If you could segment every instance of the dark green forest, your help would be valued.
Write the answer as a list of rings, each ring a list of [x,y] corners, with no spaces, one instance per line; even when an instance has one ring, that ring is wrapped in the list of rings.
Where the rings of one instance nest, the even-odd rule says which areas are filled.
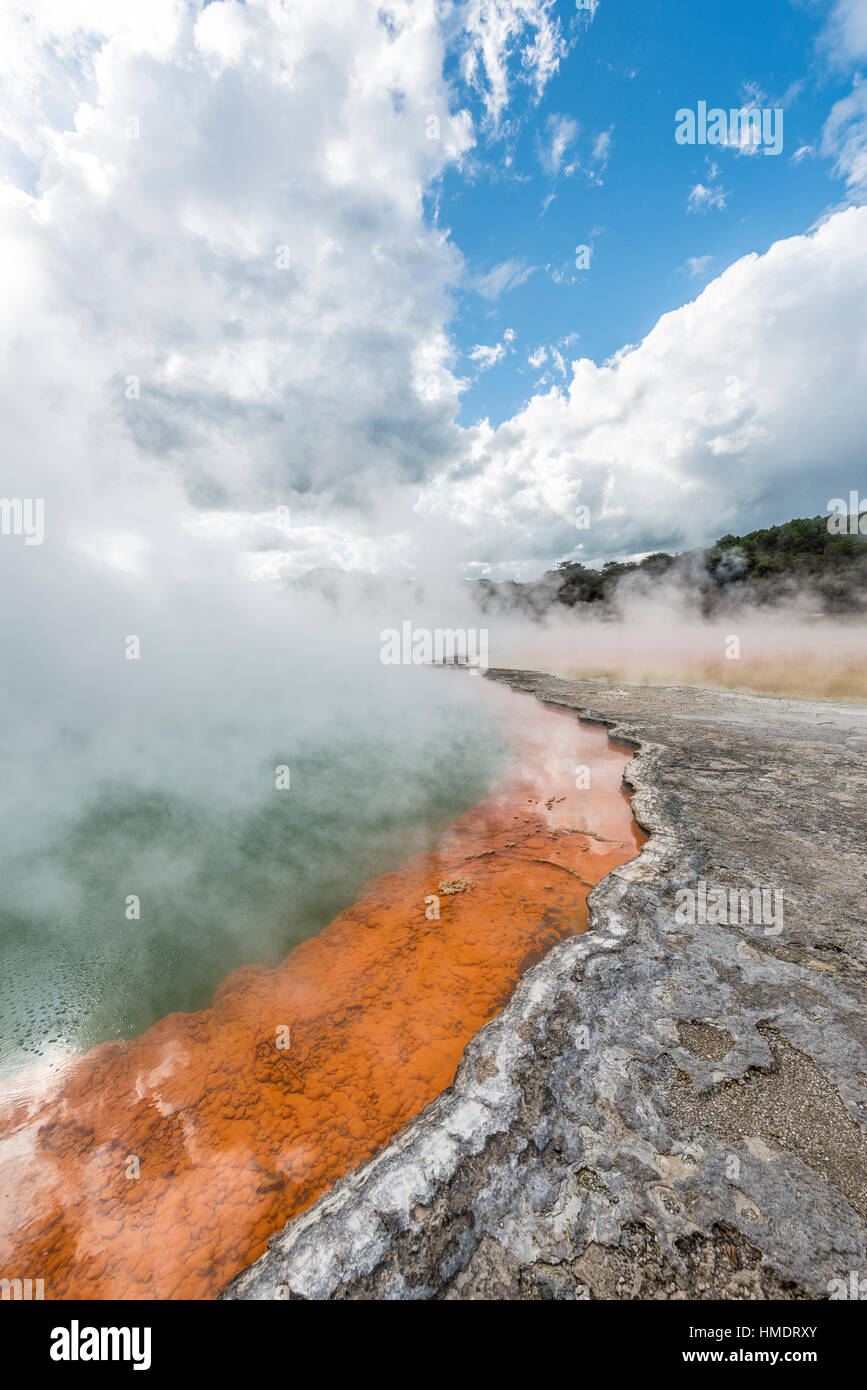
[[[814,600],[818,609],[831,612],[859,611],[867,607],[867,535],[830,532],[827,515],[798,519],[738,536],[726,534],[710,547],[676,554],[657,552],[635,562],[607,561],[599,571],[575,561],[564,561],[533,583],[480,581],[488,608],[509,607],[540,616],[553,605],[612,604],[622,581],[628,579],[642,588],[668,575],[693,588],[704,611],[712,611],[727,601],[745,599],[762,604],[776,603],[797,592]]]

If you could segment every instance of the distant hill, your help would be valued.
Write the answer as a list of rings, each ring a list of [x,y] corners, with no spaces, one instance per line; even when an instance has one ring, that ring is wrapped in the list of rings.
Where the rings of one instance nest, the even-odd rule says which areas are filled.
[[[792,521],[739,536],[727,534],[710,547],[674,555],[659,551],[638,562],[608,562],[598,571],[573,561],[565,561],[533,583],[479,581],[485,611],[520,611],[531,616],[541,616],[555,605],[610,604],[621,581],[630,577],[651,582],[666,576],[678,577],[700,594],[703,608],[709,612],[728,599],[748,596],[754,603],[771,604],[799,590],[815,598],[818,607],[827,612],[863,611],[867,606],[867,536],[830,533],[826,515]]]

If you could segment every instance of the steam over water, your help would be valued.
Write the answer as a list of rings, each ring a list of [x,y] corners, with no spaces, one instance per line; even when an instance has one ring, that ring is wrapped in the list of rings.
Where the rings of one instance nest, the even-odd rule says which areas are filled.
[[[38,775],[23,785],[15,745],[5,747],[4,799],[8,832],[0,847],[3,911],[0,921],[0,1063],[7,1078],[29,1059],[86,1048],[101,1040],[134,1035],[169,1011],[201,1008],[227,973],[243,964],[274,964],[351,902],[363,882],[429,845],[439,830],[484,796],[504,767],[505,747],[496,719],[472,695],[479,682],[449,672],[380,666],[377,642],[349,644],[341,680],[341,636],[331,657],[296,637],[291,652],[272,653],[264,668],[252,635],[236,666],[216,668],[233,681],[212,692],[189,661],[171,688],[153,689],[168,676],[158,655],[125,672],[127,687],[101,727],[88,727],[70,711],[58,730],[30,730]],[[278,767],[289,767],[289,787],[277,789]],[[141,903],[137,919],[127,901],[133,894]]]
[[[0,1104],[0,1156],[4,1177],[0,1219],[0,1263],[5,1268],[39,1269],[49,1298],[210,1298],[263,1250],[270,1235],[342,1175],[370,1156],[450,1083],[467,1041],[505,1004],[520,976],[560,940],[588,927],[587,892],[608,872],[635,856],[643,842],[621,782],[630,754],[609,744],[604,731],[485,682],[440,674],[492,717],[508,722],[509,770],[489,796],[454,821],[431,848],[367,883],[355,903],[271,970],[247,964],[222,981],[208,1010],[166,1016],[133,1040],[101,1045],[50,1074],[37,1065]]]

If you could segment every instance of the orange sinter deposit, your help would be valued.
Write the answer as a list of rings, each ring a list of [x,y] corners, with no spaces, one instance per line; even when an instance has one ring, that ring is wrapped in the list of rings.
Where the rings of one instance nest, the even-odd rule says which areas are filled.
[[[515,766],[494,794],[452,824],[436,848],[367,883],[357,902],[273,969],[249,965],[228,976],[204,1012],[168,1015],[134,1040],[104,1043],[69,1063],[50,1091],[19,1090],[0,1110],[0,1271],[43,1279],[46,1298],[211,1298],[266,1248],[268,1238],[345,1173],[367,1159],[452,1082],[465,1043],[506,1003],[520,975],[556,942],[587,927],[586,893],[611,869],[635,856],[643,840],[620,782],[631,753],[609,743],[605,732],[523,696],[498,692],[509,699],[517,725]]]

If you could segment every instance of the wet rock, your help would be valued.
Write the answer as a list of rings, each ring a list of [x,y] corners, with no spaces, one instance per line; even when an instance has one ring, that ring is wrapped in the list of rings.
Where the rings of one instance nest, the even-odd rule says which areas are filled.
[[[376,1155],[273,1237],[266,1255],[231,1283],[227,1298],[544,1299],[827,1298],[832,1282],[867,1269],[864,988],[867,959],[867,764],[856,754],[867,738],[864,708],[679,688],[609,687],[502,670],[489,676],[606,724],[641,748],[629,768],[634,814],[651,837],[638,859],[614,870],[589,896],[592,932],[557,945],[524,977],[507,1006],[467,1046],[453,1086]],[[782,919],[691,922],[678,913],[678,892],[701,881],[729,890],[766,889],[782,892]]]

